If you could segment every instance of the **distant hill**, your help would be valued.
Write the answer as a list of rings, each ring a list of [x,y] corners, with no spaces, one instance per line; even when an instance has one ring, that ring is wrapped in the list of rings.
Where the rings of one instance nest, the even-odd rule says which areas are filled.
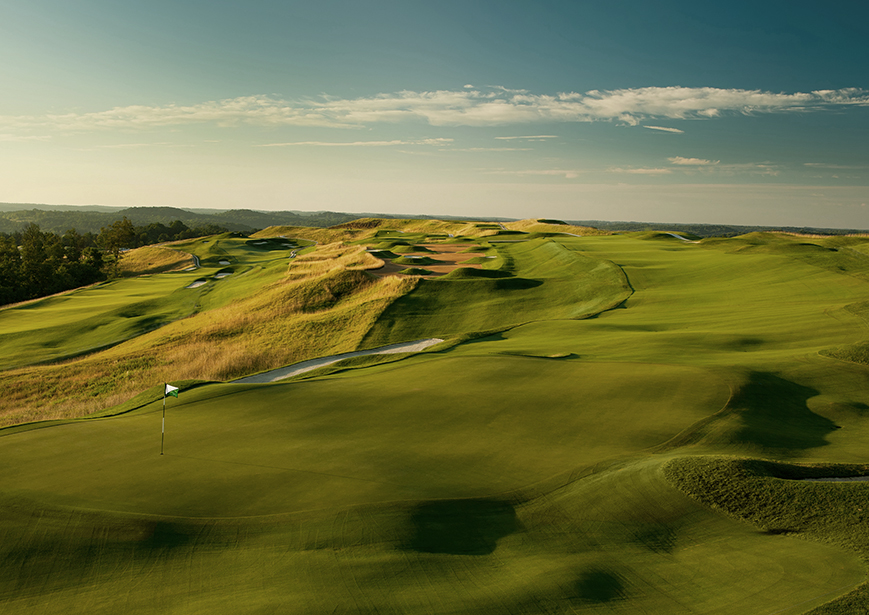
[[[635,231],[679,231],[696,235],[700,237],[729,237],[747,234],[752,232],[779,231],[791,233],[827,235],[841,235],[869,233],[867,229],[842,229],[819,227],[752,226],[740,225],[705,224],[662,223],[589,220],[574,220],[568,222],[580,226],[589,226],[605,230],[630,232]]]
[[[125,216],[138,227],[158,222],[167,225],[177,220],[192,228],[204,227],[210,224],[223,227],[231,231],[250,232],[273,226],[286,226],[329,227],[365,217],[415,219],[438,218],[448,220],[465,220],[469,218],[447,216],[365,213],[360,214],[322,211],[314,212],[288,211],[263,211],[246,209],[228,210],[206,209],[186,209],[171,207],[132,207],[128,208],[97,206],[72,206],[0,203],[0,232],[9,233],[22,230],[28,223],[35,223],[44,231],[63,233],[74,227],[79,233],[94,232]],[[474,218],[496,221],[508,221],[508,218]]]
[[[121,207],[90,205],[85,206],[0,203],[0,232],[9,233],[22,230],[29,223],[37,223],[41,230],[63,234],[74,227],[80,233],[95,232],[125,216],[139,227],[157,222],[168,225],[177,220],[192,228],[216,225],[237,232],[251,232],[273,226],[302,226],[323,228],[338,225],[362,218],[409,219],[438,219],[448,221],[472,221],[509,222],[515,218],[451,216],[432,214],[415,214],[351,213],[323,211],[309,212],[292,210],[282,211],[268,211],[245,209],[224,210],[218,209],[187,209],[171,207]],[[708,224],[663,223],[628,221],[570,220],[563,222],[559,220],[541,219],[542,222],[588,226],[609,231],[679,231],[703,237],[730,237],[758,231],[778,231],[809,234],[838,235],[869,233],[868,229],[841,229],[818,227],[784,227]]]

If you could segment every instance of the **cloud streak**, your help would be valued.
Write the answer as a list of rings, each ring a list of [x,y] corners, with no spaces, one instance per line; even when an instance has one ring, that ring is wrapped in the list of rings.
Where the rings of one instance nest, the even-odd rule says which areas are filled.
[[[707,166],[719,164],[720,160],[713,160],[694,158],[688,158],[679,156],[667,158],[672,164],[682,166]]]
[[[454,139],[448,138],[431,138],[430,139],[408,140],[372,141],[335,142],[327,141],[306,141],[275,143],[261,144],[256,147],[278,147],[301,146],[334,147],[385,147],[414,145],[433,146],[445,146],[452,143]]]
[[[685,131],[675,128],[649,125],[645,125],[644,128],[660,131],[679,134],[683,134]]]
[[[433,126],[500,126],[521,124],[607,121],[636,126],[647,120],[707,119],[736,114],[803,113],[850,106],[869,106],[869,92],[856,88],[795,93],[777,93],[754,90],[709,88],[653,87],[547,95],[496,87],[484,89],[445,90],[421,92],[405,91],[351,99],[325,96],[315,99],[288,101],[266,96],[249,96],[190,105],[130,106],[88,113],[67,113],[36,116],[0,116],[0,127],[5,131],[84,131],[122,129],[142,129],[208,123],[226,127],[242,125],[271,126],[309,126],[343,128],[358,128],[382,123],[419,122]],[[644,126],[651,129],[675,132],[681,131],[659,126]],[[525,138],[550,138],[549,134]]]

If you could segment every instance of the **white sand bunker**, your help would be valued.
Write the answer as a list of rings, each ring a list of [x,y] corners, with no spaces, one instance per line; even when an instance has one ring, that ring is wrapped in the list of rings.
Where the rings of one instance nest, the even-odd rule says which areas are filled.
[[[207,280],[203,279],[199,279],[185,287],[188,289],[192,289],[200,287],[206,284]]]
[[[232,275],[232,272],[222,272],[215,274],[214,278],[217,279],[221,279],[229,276]]]
[[[233,383],[256,384],[274,382],[316,369],[323,366],[332,364],[347,358],[377,354],[392,354],[410,352],[419,352],[433,345],[445,341],[438,338],[432,338],[389,345],[368,350],[358,351],[329,356],[300,362],[292,365],[232,381]]]
[[[230,263],[230,261],[226,260],[220,260],[218,263],[221,265],[229,265]]]

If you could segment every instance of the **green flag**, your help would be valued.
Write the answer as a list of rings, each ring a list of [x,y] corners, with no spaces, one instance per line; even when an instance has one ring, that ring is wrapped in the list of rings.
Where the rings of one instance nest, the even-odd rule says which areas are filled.
[[[177,398],[178,396],[179,388],[166,383],[165,388],[164,397],[168,395],[171,395]]]

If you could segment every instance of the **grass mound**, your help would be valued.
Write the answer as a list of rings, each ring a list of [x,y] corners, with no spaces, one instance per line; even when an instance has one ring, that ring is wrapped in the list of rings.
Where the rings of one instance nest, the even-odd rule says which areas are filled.
[[[432,280],[423,280],[413,292],[391,304],[365,338],[365,343],[374,346],[399,341],[446,335],[457,335],[511,326],[525,322],[555,318],[582,318],[617,305],[631,294],[620,269],[611,263],[586,256],[571,247],[547,239],[515,244],[504,244],[498,248],[505,271],[459,267],[448,274]]]
[[[468,280],[491,279],[499,279],[512,277],[510,273],[504,271],[473,268],[469,267],[458,267],[444,276],[443,277],[444,280]]]
[[[403,275],[413,275],[422,276],[433,275],[434,273],[433,271],[423,268],[413,267],[401,270],[399,273]]]
[[[119,264],[119,272],[122,277],[134,277],[140,275],[182,270],[194,266],[194,261],[191,255],[182,251],[160,246],[146,246],[124,253],[121,257]]]
[[[384,249],[374,249],[369,252],[372,256],[381,259],[392,259],[397,258],[398,254],[390,250]]]
[[[869,466],[844,464],[788,464],[760,459],[717,457],[682,457],[673,460],[664,468],[667,479],[690,496],[706,505],[753,524],[769,535],[794,535],[844,546],[857,552],[865,561],[869,556],[869,532],[865,518],[869,512],[869,483],[813,482],[812,478],[869,475]],[[869,588],[864,584],[851,593],[817,609],[811,613],[857,613],[869,611]]]
[[[428,265],[441,263],[440,261],[424,256],[416,257],[400,256],[393,259],[392,263],[403,265]]]

